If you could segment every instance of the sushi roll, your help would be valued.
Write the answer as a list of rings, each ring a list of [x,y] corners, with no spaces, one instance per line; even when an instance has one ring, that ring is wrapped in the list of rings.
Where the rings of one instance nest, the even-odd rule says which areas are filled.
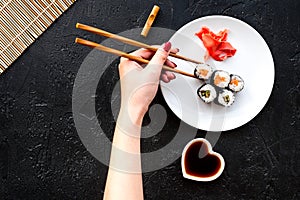
[[[210,103],[214,101],[217,96],[217,93],[215,89],[212,85],[208,84],[205,84],[201,86],[197,91],[197,93],[201,100],[206,103]]]
[[[240,76],[236,75],[231,75],[230,78],[231,76],[230,82],[228,87],[231,91],[236,92],[240,92],[244,87],[244,82],[242,78]]]
[[[215,103],[222,106],[227,107],[231,106],[234,103],[235,97],[233,92],[229,90],[225,89],[224,89],[220,91],[217,98],[216,97]]]
[[[194,74],[198,79],[203,80],[208,80],[211,76],[214,71],[214,70],[210,65],[206,64],[198,64],[195,69],[194,72]]]
[[[228,87],[228,86],[230,82],[230,74],[228,72],[220,70],[217,70],[213,73],[211,81],[214,86],[215,84],[215,86],[220,88],[224,88]]]

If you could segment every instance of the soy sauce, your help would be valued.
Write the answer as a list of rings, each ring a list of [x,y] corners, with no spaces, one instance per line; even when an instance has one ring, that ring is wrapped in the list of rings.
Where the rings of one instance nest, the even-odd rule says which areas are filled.
[[[201,178],[207,178],[213,176],[219,171],[221,167],[221,163],[220,159],[216,156],[214,155],[208,154],[208,148],[206,144],[203,143],[205,142],[200,141],[196,141],[187,149],[184,162],[185,163],[185,167],[186,173],[192,176],[198,177]]]

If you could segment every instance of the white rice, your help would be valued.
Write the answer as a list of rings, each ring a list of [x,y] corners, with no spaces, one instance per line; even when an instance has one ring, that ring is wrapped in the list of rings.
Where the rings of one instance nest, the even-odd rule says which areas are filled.
[[[228,90],[224,89],[225,90],[221,90],[223,91],[219,93],[218,100],[219,103],[224,106],[227,107],[232,105],[235,99],[235,97],[233,93],[234,92],[232,92]],[[226,99],[226,97],[229,101],[227,103]]]
[[[214,75],[213,82],[216,86],[222,88],[226,88],[230,82],[230,76],[228,72],[223,71],[219,70],[220,71],[216,71]],[[215,78],[218,76],[225,79],[224,83],[222,80],[219,84],[215,84]]]
[[[211,103],[217,96],[216,90],[215,89],[212,85],[206,84],[198,90],[198,96],[206,103]],[[202,91],[210,91],[210,93],[209,97],[203,96],[201,94]]]
[[[214,70],[213,69],[210,65],[206,64],[198,64],[195,69],[195,74],[199,79],[208,80],[211,76]],[[201,70],[207,70],[208,72],[206,76],[204,76],[201,74],[200,73]]]
[[[232,75],[231,78],[231,80],[236,80],[238,81],[238,85],[232,84],[230,82],[229,87],[232,91],[237,92],[241,91],[244,87],[244,81],[241,79],[242,78],[236,75]]]

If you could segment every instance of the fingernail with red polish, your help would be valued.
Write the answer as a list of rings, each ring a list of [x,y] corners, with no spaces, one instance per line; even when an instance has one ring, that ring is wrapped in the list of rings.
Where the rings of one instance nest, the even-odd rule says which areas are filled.
[[[181,50],[178,48],[176,48],[177,52],[179,52]]]
[[[171,42],[167,42],[163,45],[163,49],[167,52],[169,52],[171,48],[172,44],[171,46]]]

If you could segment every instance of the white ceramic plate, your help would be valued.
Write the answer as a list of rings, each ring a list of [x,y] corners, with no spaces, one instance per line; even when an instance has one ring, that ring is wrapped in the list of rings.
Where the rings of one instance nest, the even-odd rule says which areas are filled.
[[[273,86],[275,73],[274,70],[274,64],[271,53],[266,43],[262,37],[257,31],[247,24],[235,18],[224,16],[209,16],[194,20],[184,26],[174,34],[170,40],[174,47],[178,47],[182,55],[201,61],[204,59],[205,49],[201,40],[194,34],[200,31],[202,26],[207,26],[214,32],[219,32],[220,30],[229,29],[228,40],[237,50],[237,53],[232,57],[224,61],[220,62],[210,59],[206,62],[219,69],[227,71],[232,74],[240,75],[245,80],[245,88],[237,95],[234,103],[231,107],[227,108],[216,105],[213,103],[209,105],[202,102],[196,94],[197,89],[201,86],[202,82],[199,80],[178,75],[176,79],[167,84],[161,82],[161,89],[164,97],[168,105],[175,114],[181,119],[188,124],[202,130],[213,131],[224,131],[233,129],[241,126],[245,124],[255,117],[263,108],[270,96]],[[177,68],[188,72],[193,73],[195,65],[191,63],[174,58],[169,58],[178,64]]]

